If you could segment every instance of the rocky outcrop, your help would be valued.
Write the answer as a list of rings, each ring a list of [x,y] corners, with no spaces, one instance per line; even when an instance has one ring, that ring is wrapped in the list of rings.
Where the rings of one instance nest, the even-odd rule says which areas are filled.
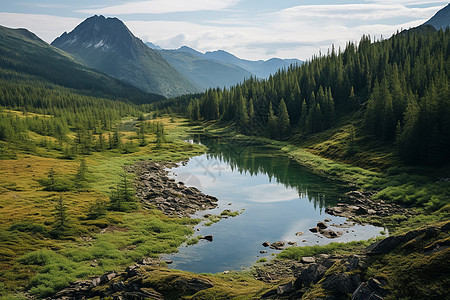
[[[160,267],[156,260],[150,259],[150,265],[137,264],[127,267],[124,272],[119,273],[113,272],[106,273],[99,277],[89,280],[73,282],[70,286],[52,295],[49,299],[86,299],[95,297],[99,298],[122,299],[152,299],[161,300],[169,298],[172,299],[174,295],[193,295],[200,291],[211,288],[214,286],[210,281],[202,277],[189,275],[185,276],[178,273],[171,275],[167,275],[166,271]],[[166,284],[154,283],[150,280],[146,280],[147,277],[152,277],[154,274],[161,277]]]
[[[168,173],[167,168],[176,167],[175,163],[159,163],[148,161],[140,161],[128,169],[137,175],[136,186],[136,195],[141,201],[159,209],[168,215],[173,215],[185,217],[189,216],[198,211],[210,209],[217,207],[217,203],[218,199],[212,196],[203,193],[195,187],[187,187],[181,182],[177,182],[173,179],[168,177]]]
[[[388,253],[399,246],[416,238],[423,235],[425,237],[431,237],[436,235],[440,232],[439,228],[433,227],[429,227],[419,230],[414,230],[402,235],[396,236],[391,236],[387,238],[372,244],[366,248],[366,253],[369,255],[384,254]]]
[[[375,201],[370,199],[373,193],[363,193],[359,191],[351,191],[346,194],[351,204],[345,203],[338,203],[337,206],[331,207],[326,208],[325,212],[331,215],[352,218],[356,216],[371,217],[375,216],[384,217],[396,214],[399,214],[407,216],[411,216],[415,214],[413,211],[402,206],[394,203],[387,203],[383,200]]]

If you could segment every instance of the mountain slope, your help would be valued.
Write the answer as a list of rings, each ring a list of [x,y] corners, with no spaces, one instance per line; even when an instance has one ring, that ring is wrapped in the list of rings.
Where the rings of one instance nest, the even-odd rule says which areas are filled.
[[[49,45],[32,33],[25,29],[12,29],[0,26],[0,80],[5,81],[25,81],[35,83],[51,83],[64,87],[73,89],[88,95],[101,96],[105,96],[113,99],[120,98],[129,100],[135,103],[147,103],[162,99],[161,95],[149,94],[135,87],[87,67],[73,59],[70,55],[56,48]]]
[[[211,52],[207,52],[204,54],[188,47],[184,46],[176,50],[178,51],[187,52],[198,56],[199,57],[206,59],[214,60],[229,64],[233,64],[242,68],[248,71],[257,77],[262,78],[268,78],[271,74],[275,74],[279,69],[287,67],[293,64],[301,64],[302,61],[295,59],[286,59],[272,58],[266,61],[260,60],[256,61],[252,61],[239,58],[232,54],[223,50],[219,50]]]
[[[431,19],[424,23],[424,25],[431,25],[435,28],[439,30],[440,29],[445,29],[450,26],[450,4],[447,5],[447,6],[437,12]]]
[[[52,42],[52,45],[73,55],[89,66],[97,69],[117,78],[128,82],[146,91],[161,94],[168,97],[195,92],[196,88],[173,67],[156,51],[150,48],[132,34],[122,21],[116,18],[106,18],[102,16],[94,16],[87,19],[76,27],[72,32],[63,34]]]
[[[245,78],[249,78],[252,74],[248,71],[236,65],[224,63],[219,61],[205,59],[190,53],[176,50],[160,50],[161,55],[192,83],[201,90],[218,87],[228,87],[243,82]]]

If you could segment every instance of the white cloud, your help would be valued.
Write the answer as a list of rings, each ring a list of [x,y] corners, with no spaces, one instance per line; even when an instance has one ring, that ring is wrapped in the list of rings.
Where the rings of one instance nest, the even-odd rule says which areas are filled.
[[[7,27],[14,28],[26,28],[37,35],[46,42],[51,43],[55,38],[59,36],[65,31],[69,32],[81,22],[83,21],[82,19],[61,17],[49,15],[35,14],[7,13],[0,13],[0,24]]]
[[[130,2],[119,5],[109,6],[101,8],[91,8],[78,11],[80,12],[90,14],[124,15],[127,14],[159,14],[179,12],[211,11],[218,11],[227,9],[237,4],[241,0],[188,0],[190,1],[182,0],[150,0],[148,1]]]
[[[150,41],[164,48],[177,48],[186,45],[203,52],[223,49],[243,58],[252,59],[266,59],[272,57],[308,59],[321,50],[323,54],[332,45],[344,47],[347,41],[358,41],[363,34],[387,38],[401,28],[406,29],[422,24],[444,6],[434,7],[435,1],[428,1],[434,6],[425,8],[409,7],[405,5],[420,0],[400,1],[390,1],[384,5],[382,0],[374,0],[369,3],[337,5],[311,5],[297,6],[267,14],[253,14],[236,11],[214,20],[201,19],[193,21],[183,21],[182,17],[176,21],[125,21],[126,24],[134,34],[146,42]],[[83,20],[74,18],[62,18],[52,16],[0,13],[0,22],[9,27],[27,27],[49,43],[64,31],[70,31]],[[103,9],[116,9],[126,13],[136,10],[135,3],[157,3],[159,12],[208,9],[214,10],[227,9],[240,0],[197,0],[188,2],[184,0],[167,1],[161,0],[134,2],[121,9],[117,6]],[[101,12],[110,15],[116,15],[112,12]],[[140,12],[148,12],[149,6]]]
[[[303,21],[306,19],[313,20],[318,24],[318,18],[322,19],[328,23],[333,22],[352,21],[361,20],[359,21],[380,20],[384,20],[392,18],[408,17],[413,18],[421,18],[432,15],[442,7],[414,8],[409,8],[400,4],[388,4],[384,5],[380,4],[345,4],[343,5],[305,5],[292,7],[273,14],[274,16],[287,21],[294,21],[298,20]]]

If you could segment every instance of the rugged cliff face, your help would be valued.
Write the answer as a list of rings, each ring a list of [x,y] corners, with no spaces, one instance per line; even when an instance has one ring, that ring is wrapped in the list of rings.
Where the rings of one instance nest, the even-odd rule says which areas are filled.
[[[156,51],[148,47],[139,39],[133,35],[123,22],[116,18],[106,18],[102,16],[94,16],[85,20],[69,33],[64,33],[52,42],[52,45],[71,54],[89,66],[99,70],[119,79],[126,81],[146,91],[163,95],[167,97],[192,93],[198,90]]]

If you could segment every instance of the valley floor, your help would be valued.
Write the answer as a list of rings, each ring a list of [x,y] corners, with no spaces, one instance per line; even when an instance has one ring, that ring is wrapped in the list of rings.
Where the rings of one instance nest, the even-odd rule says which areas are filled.
[[[94,278],[113,270],[120,273],[112,282],[105,281],[96,288],[97,296],[108,290],[111,297],[116,292],[110,283],[123,282],[124,286],[132,286],[137,279],[149,293],[157,293],[168,299],[182,297],[199,299],[258,298],[263,296],[292,298],[294,294],[280,293],[279,285],[296,281],[292,276],[269,282],[255,279],[255,271],[210,275],[200,275],[168,269],[160,264],[141,264],[139,273],[119,272],[145,257],[156,258],[159,254],[173,252],[183,243],[194,243],[192,226],[198,221],[188,218],[167,216],[156,209],[144,206],[125,212],[110,210],[92,218],[92,203],[107,203],[112,189],[121,182],[125,166],[140,160],[165,161],[177,162],[204,152],[205,147],[182,142],[191,127],[182,119],[161,118],[167,133],[166,141],[159,145],[154,134],[147,135],[148,144],[128,154],[113,151],[97,152],[85,157],[88,172],[86,184],[61,191],[47,191],[40,182],[53,170],[57,179],[71,181],[79,171],[80,159],[60,159],[61,153],[57,150],[40,147],[33,152],[21,151],[15,159],[0,160],[0,236],[0,293],[4,298],[15,299],[27,298],[31,295],[39,298],[49,296],[76,280]],[[322,175],[346,182],[365,192],[370,192],[372,200],[407,204],[414,213],[409,216],[400,214],[354,216],[354,220],[382,225],[388,228],[391,235],[403,234],[411,230],[429,226],[437,228],[432,234],[416,236],[414,240],[402,241],[391,251],[374,256],[361,268],[353,269],[364,282],[372,278],[386,281],[387,299],[409,298],[414,293],[433,299],[444,293],[449,280],[444,276],[449,270],[448,248],[449,232],[449,182],[437,180],[433,171],[425,170],[421,176],[407,168],[373,168],[377,159],[373,154],[368,154],[371,163],[356,168],[363,155],[353,165],[351,159],[340,159],[337,150],[331,154],[322,141],[336,142],[333,146],[343,149],[342,132],[329,132],[330,136],[298,146],[295,141],[281,142],[232,134],[233,138],[268,144]],[[327,247],[293,247],[283,252],[277,259],[301,260],[303,256],[337,255],[339,261],[356,253],[364,256],[363,250],[370,242]],[[70,231],[66,236],[55,238],[52,234],[59,198],[64,198]],[[331,296],[319,280],[310,286],[295,290],[295,296],[310,299]],[[135,121],[124,121],[122,134],[125,141],[136,139]],[[214,135],[229,136],[231,131],[211,125],[195,128]],[[331,268],[323,279],[340,272],[339,264]],[[448,178],[447,169],[441,168],[441,178]],[[443,266],[443,272],[437,273],[433,266]]]

